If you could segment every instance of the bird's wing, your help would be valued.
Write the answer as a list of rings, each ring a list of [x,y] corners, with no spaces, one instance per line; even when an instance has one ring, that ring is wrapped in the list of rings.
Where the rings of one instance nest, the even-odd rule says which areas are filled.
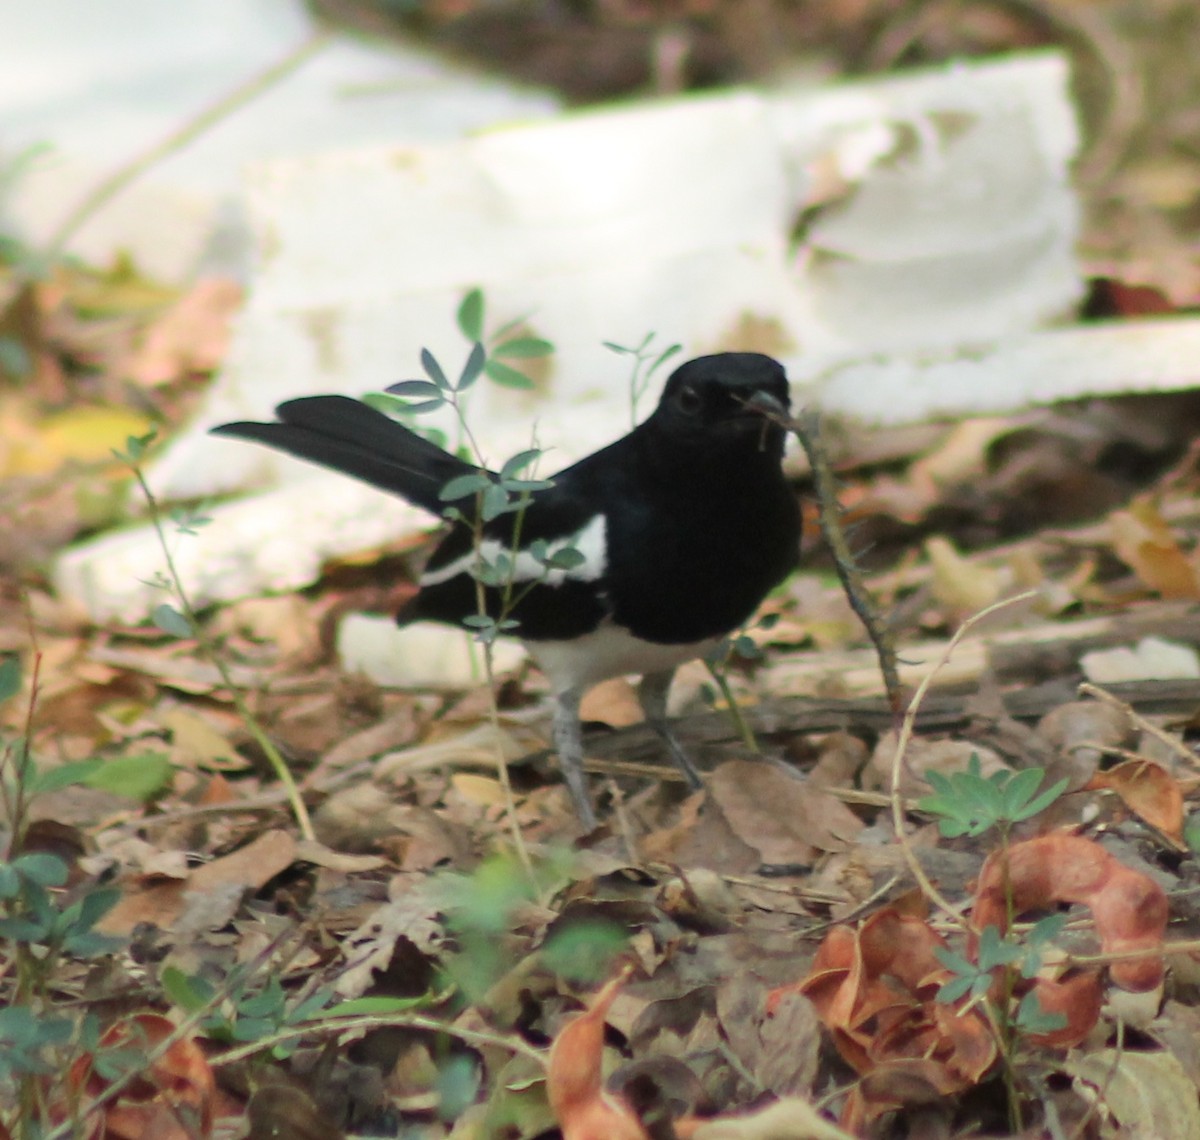
[[[287,401],[276,408],[277,422],[234,422],[213,429],[213,434],[249,439],[349,475],[439,515],[447,505],[440,497],[441,489],[454,478],[481,470],[449,453],[365,403],[343,396],[314,396]]]

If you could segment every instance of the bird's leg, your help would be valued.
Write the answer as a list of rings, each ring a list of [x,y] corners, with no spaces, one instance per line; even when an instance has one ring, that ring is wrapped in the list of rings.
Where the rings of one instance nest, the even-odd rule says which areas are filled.
[[[581,690],[576,688],[554,694],[553,733],[561,771],[581,822],[590,831],[596,827],[597,821],[583,773],[583,750],[580,714]]]
[[[674,676],[674,670],[645,674],[638,686],[638,697],[647,721],[663,741],[692,789],[700,789],[703,785],[699,772],[671,728],[666,715],[667,694]]]

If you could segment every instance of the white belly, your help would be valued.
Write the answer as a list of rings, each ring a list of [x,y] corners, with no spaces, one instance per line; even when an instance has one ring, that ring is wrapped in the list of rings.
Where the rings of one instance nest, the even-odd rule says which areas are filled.
[[[610,623],[602,625],[593,632],[572,640],[540,640],[525,643],[527,650],[557,693],[576,688],[585,689],[603,680],[627,674],[647,674],[671,670],[679,665],[710,653],[723,639],[717,638],[681,645],[664,645],[639,640],[622,627]]]

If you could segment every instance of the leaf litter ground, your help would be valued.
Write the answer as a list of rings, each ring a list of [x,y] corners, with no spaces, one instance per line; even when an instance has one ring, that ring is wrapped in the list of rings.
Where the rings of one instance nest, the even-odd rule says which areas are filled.
[[[388,692],[338,670],[331,646],[338,616],[353,609],[392,611],[410,588],[410,548],[382,551],[376,563],[335,566],[304,595],[247,600],[207,616],[240,687],[290,759],[312,808],[316,840],[300,839],[214,668],[153,628],[90,628],[48,591],[38,569],[63,543],[124,516],[128,476],[107,454],[153,419],[181,422],[202,378],[220,361],[236,291],[219,281],[173,296],[120,264],[109,272],[58,270],[8,306],[30,355],[29,383],[0,398],[0,511],[0,652],[41,655],[32,744],[40,767],[85,766],[34,798],[23,853],[54,853],[71,869],[64,897],[82,898],[103,879],[121,892],[100,926],[126,943],[98,965],[63,960],[54,973],[55,1004],[98,1010],[111,1035],[90,1045],[96,1058],[126,1045],[157,1056],[140,1081],[110,1094],[104,1122],[110,1135],[381,1134],[537,1136],[559,1126],[570,1136],[807,1135],[915,1135],[1013,1134],[996,1030],[985,1015],[1006,946],[961,929],[963,913],[1017,928],[1042,960],[1012,995],[1063,1021],[1027,1023],[1008,1065],[1028,1135],[1185,1135],[1194,1128],[1200,1071],[1197,977],[1192,954],[1158,952],[1196,937],[1195,802],[1200,580],[1195,393],[1095,401],[958,424],[871,433],[829,424],[825,433],[872,591],[893,627],[910,691],[937,668],[895,775],[898,732],[873,657],[814,540],[803,572],[767,604],[775,624],[748,632],[765,654],[736,668],[732,685],[763,751],[750,755],[701,668],[681,679],[682,735],[709,775],[705,794],[686,797],[623,681],[589,695],[589,752],[606,826],[582,838],[548,757],[541,679],[523,670],[501,679],[499,728],[489,722],[485,692]],[[1088,243],[1109,273],[1092,300],[1111,314],[1196,302],[1196,268],[1169,239],[1188,218],[1162,196],[1195,166],[1155,163],[1175,120],[1161,114],[1093,220]],[[1067,789],[1046,811],[1013,826],[1004,862],[993,834],[946,836],[917,804],[976,761],[981,781],[1038,766]],[[110,1079],[77,1048],[75,1066],[43,1093],[52,1110]],[[498,747],[510,759],[527,864],[515,856],[494,763]],[[1033,591],[972,629],[944,663],[948,640],[962,622],[1004,598]],[[5,741],[24,731],[27,701],[0,704]],[[1031,29],[1000,22],[975,33],[1024,44]],[[909,29],[919,50],[937,56],[929,30]],[[1045,947],[1030,935],[1065,917]],[[193,1030],[171,1040],[189,1009]]]

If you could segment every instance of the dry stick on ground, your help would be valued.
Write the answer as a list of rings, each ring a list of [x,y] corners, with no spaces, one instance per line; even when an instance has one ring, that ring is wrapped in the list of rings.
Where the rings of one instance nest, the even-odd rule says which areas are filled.
[[[1084,683],[1079,686],[1079,695],[1090,696],[1121,711],[1133,726],[1143,733],[1152,736],[1167,747],[1190,768],[1197,768],[1197,758],[1190,749],[1172,734],[1165,731],[1137,713],[1131,706],[1110,692],[1091,683]]]
[[[852,609],[862,622],[875,649],[892,711],[898,718],[903,707],[903,691],[899,676],[895,640],[864,584],[863,576],[849,547],[841,522],[836,490],[836,482],[820,438],[819,417],[815,411],[807,408],[799,418],[787,424],[804,449],[812,469],[817,495],[818,519],[822,534],[833,556],[837,575]]]

